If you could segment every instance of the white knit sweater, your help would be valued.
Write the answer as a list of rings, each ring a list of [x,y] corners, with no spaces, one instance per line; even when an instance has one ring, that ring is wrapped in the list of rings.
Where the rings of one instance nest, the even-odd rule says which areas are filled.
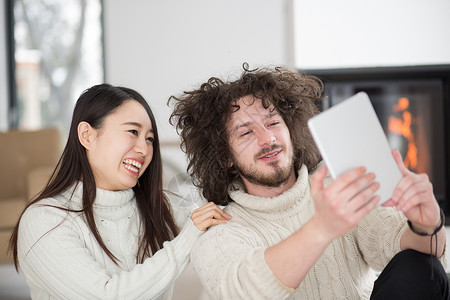
[[[298,180],[292,188],[281,195],[273,198],[256,197],[245,193],[242,188],[230,191],[231,198],[235,201],[227,206],[226,211],[234,218],[225,224],[212,227],[197,241],[191,254],[191,260],[202,282],[213,298],[221,299],[367,299],[370,295],[375,277],[375,270],[380,271],[400,249],[400,238],[407,227],[405,217],[394,209],[378,207],[360,222],[358,226],[348,234],[333,241],[309,272],[298,289],[294,290],[283,286],[275,277],[265,261],[264,252],[268,247],[278,243],[292,234],[310,219],[314,213],[314,204],[310,195],[309,174],[304,165],[299,172]]]
[[[81,209],[82,183],[75,190],[69,189],[57,197],[46,199],[28,208],[21,219],[18,238],[18,251],[19,265],[29,287],[33,299],[171,299],[172,283],[187,265],[190,251],[197,238],[203,233],[196,228],[190,219],[180,233],[174,240],[164,243],[164,248],[156,252],[152,257],[145,260],[143,264],[136,264],[137,246],[140,222],[133,190],[127,190],[114,192],[97,189],[97,196],[94,206],[95,219],[99,232],[108,248],[120,261],[117,267],[101,248],[90,231],[81,213],[71,213],[55,208],[41,205],[46,204]]]

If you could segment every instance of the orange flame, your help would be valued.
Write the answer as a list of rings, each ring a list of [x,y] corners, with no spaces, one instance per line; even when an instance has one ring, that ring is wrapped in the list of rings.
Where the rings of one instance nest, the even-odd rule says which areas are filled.
[[[388,128],[391,132],[404,136],[408,141],[408,150],[406,155],[404,161],[405,166],[411,169],[415,169],[417,166],[417,149],[414,136],[411,130],[412,117],[410,112],[407,110],[409,106],[409,100],[403,97],[399,98],[398,103],[393,106],[393,110],[396,112],[402,112],[402,118],[397,118],[391,115],[388,120]]]

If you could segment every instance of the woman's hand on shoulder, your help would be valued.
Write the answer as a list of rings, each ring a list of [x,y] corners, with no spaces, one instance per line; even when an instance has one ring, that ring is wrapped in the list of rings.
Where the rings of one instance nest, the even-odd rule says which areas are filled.
[[[226,223],[227,221],[231,219],[231,216],[229,215],[212,202],[208,202],[208,203],[198,208],[192,213],[191,218],[194,224],[199,230],[204,231],[209,227],[215,225]]]

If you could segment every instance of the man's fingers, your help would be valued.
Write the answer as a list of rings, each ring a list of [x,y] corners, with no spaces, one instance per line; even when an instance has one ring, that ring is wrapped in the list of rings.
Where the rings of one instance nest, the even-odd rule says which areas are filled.
[[[400,152],[396,149],[392,151],[392,155],[393,155],[395,162],[396,160],[397,165],[403,176],[407,175],[410,172],[406,167],[403,162]]]
[[[393,207],[397,205],[397,204],[394,200],[390,199],[389,200],[385,202],[380,206],[385,207]]]
[[[356,217],[359,219],[358,224],[360,220],[361,220],[369,213],[374,209],[380,200],[380,196],[376,195],[375,195],[367,202],[358,209],[356,213]]]
[[[366,206],[370,200],[374,198],[375,193],[379,188],[380,184],[377,182],[372,182],[372,183],[361,190],[349,201],[349,207],[355,211],[359,211],[362,207]]]
[[[346,172],[339,176],[335,181],[335,188],[339,191],[345,188],[360,177],[366,172],[366,168],[364,167],[357,167]]]
[[[311,179],[311,189],[312,193],[314,193],[323,189],[323,182],[326,175],[328,171],[328,169],[326,165],[323,166],[323,167],[315,171]]]
[[[379,188],[369,184],[373,183],[373,180],[376,178],[374,173],[368,173],[362,175],[351,182],[341,190],[341,194],[347,199],[351,199],[355,198],[358,194],[361,194],[361,196],[368,194],[361,191],[372,190],[374,189],[374,191]],[[373,195],[369,195],[369,196],[366,200],[372,196]],[[372,187],[372,189],[369,188]]]

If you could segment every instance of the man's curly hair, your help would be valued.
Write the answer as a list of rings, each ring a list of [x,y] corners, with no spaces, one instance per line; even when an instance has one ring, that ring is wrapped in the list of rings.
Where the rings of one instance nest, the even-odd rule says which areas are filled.
[[[296,171],[304,164],[310,170],[315,169],[320,160],[320,155],[307,126],[308,119],[317,114],[322,103],[323,83],[316,77],[291,71],[283,67],[268,67],[251,70],[244,63],[242,75],[236,81],[225,82],[218,78],[212,77],[198,89],[184,92],[180,97],[172,96],[168,99],[168,104],[174,103],[174,110],[169,120],[176,128],[181,137],[181,147],[188,157],[188,172],[196,186],[202,189],[204,198],[219,205],[227,205],[232,199],[227,195],[232,181],[241,180],[234,166],[230,166],[229,162],[233,160],[229,145],[228,122],[232,113],[240,109],[236,102],[244,96],[251,95],[258,99],[262,99],[265,108],[273,104],[275,109],[280,113],[289,129],[294,151],[294,167]]]

